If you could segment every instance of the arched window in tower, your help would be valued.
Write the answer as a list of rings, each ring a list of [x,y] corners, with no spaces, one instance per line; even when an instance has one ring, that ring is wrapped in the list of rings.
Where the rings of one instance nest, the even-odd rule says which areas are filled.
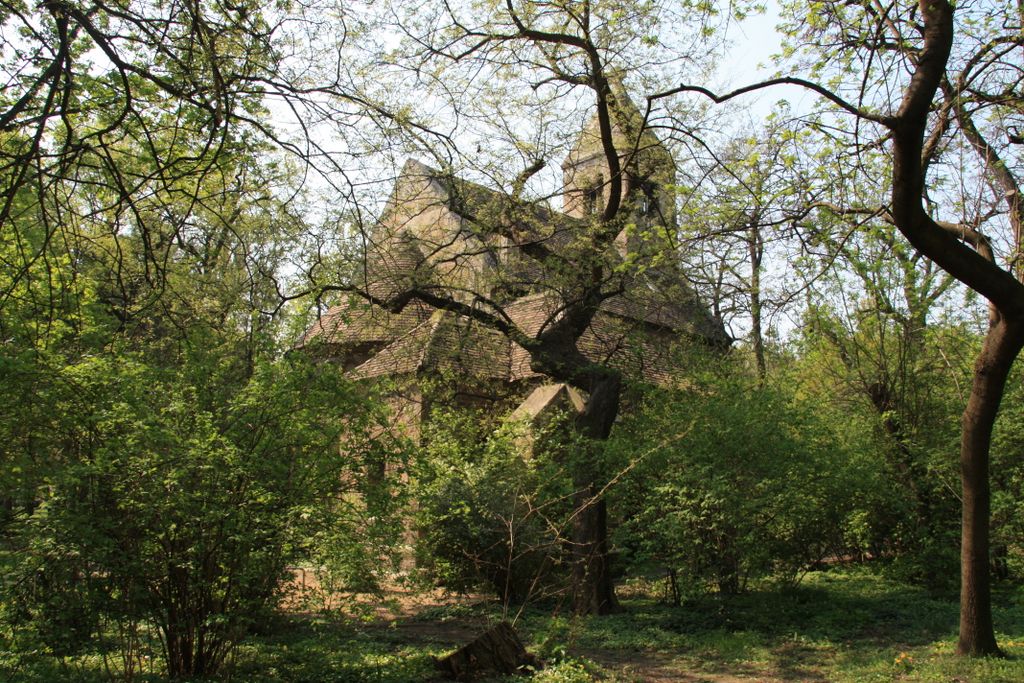
[[[648,180],[639,182],[637,188],[639,194],[638,203],[639,215],[655,219],[660,219],[661,215],[661,209],[656,184]]]
[[[595,179],[584,191],[583,202],[583,207],[585,215],[595,215],[603,210],[602,202],[603,194],[603,177],[599,175]]]

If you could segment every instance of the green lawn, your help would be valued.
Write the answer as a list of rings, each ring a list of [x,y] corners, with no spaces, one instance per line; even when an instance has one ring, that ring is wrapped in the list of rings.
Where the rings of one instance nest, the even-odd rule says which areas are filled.
[[[738,596],[710,595],[677,608],[662,604],[635,586],[623,588],[623,612],[609,617],[580,619],[552,615],[552,607],[527,609],[515,624],[529,647],[550,664],[536,680],[569,682],[597,680],[624,681],[951,681],[969,682],[1024,681],[1024,588],[1000,588],[995,599],[996,622],[1006,659],[964,660],[953,655],[957,622],[956,596],[937,597],[860,570],[811,573],[795,590],[757,590]],[[313,683],[339,681],[415,682],[432,680],[432,656],[445,653],[502,615],[498,605],[484,604],[473,607],[432,607],[406,618],[368,622],[334,616],[314,617],[283,614],[239,647],[229,679],[233,681]],[[6,660],[0,681],[104,679],[99,656],[61,663],[30,656]]]

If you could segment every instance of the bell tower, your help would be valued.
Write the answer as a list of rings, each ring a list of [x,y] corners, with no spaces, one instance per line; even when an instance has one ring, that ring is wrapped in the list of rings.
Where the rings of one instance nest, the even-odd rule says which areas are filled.
[[[623,257],[668,246],[667,238],[676,227],[675,197],[673,190],[676,174],[675,162],[665,145],[650,128],[643,128],[643,116],[620,83],[615,86],[611,110],[613,122],[613,143],[620,161],[623,185],[623,210],[628,212],[628,225],[616,239],[616,245]],[[563,173],[563,212],[573,217],[583,219],[601,214],[608,201],[610,190],[610,173],[600,134],[598,118],[596,114],[585,124],[562,165]]]

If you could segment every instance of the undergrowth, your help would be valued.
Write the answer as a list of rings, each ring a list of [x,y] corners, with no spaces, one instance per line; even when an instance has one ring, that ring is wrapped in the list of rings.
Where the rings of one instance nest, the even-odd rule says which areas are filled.
[[[540,683],[580,683],[593,680],[624,682],[661,678],[726,676],[771,681],[948,681],[996,683],[1024,680],[1024,588],[1000,587],[994,600],[995,618],[1005,658],[965,659],[955,656],[957,606],[956,595],[937,596],[860,569],[811,573],[799,587],[783,590],[769,586],[738,595],[710,594],[675,607],[659,602],[657,586],[632,584],[622,587],[623,611],[607,617],[579,618],[557,613],[556,606],[534,606],[525,610],[515,625],[529,648],[548,664],[533,677]],[[433,657],[442,655],[503,616],[499,604],[485,603],[475,606],[433,607],[411,617],[372,623],[336,615],[281,614],[238,647],[233,664],[221,680],[261,683],[414,682],[434,679]],[[61,660],[38,653],[7,653],[0,657],[0,680],[22,683],[33,681],[109,681],[99,652]],[[135,680],[162,680],[159,670]]]

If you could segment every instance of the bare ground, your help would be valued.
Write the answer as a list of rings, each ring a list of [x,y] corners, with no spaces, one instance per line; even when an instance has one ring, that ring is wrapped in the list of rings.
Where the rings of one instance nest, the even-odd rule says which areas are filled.
[[[318,581],[313,570],[296,569],[292,587],[282,605],[287,609],[298,613],[326,605],[360,616],[367,621],[368,632],[377,631],[390,642],[431,646],[441,649],[454,649],[470,641],[488,627],[485,618],[459,613],[458,607],[471,607],[489,599],[482,595],[455,594],[439,589],[428,591],[416,590],[397,584],[388,585],[381,593],[329,593]],[[607,673],[607,679],[623,683],[798,683],[827,683],[827,679],[811,663],[815,653],[799,651],[799,645],[786,645],[773,652],[775,662],[766,670],[756,669],[747,664],[739,663],[731,667],[694,667],[693,658],[652,651],[629,651],[585,648],[570,646],[566,649],[569,656],[588,659],[600,665]],[[432,619],[431,612],[438,612],[438,618]]]

